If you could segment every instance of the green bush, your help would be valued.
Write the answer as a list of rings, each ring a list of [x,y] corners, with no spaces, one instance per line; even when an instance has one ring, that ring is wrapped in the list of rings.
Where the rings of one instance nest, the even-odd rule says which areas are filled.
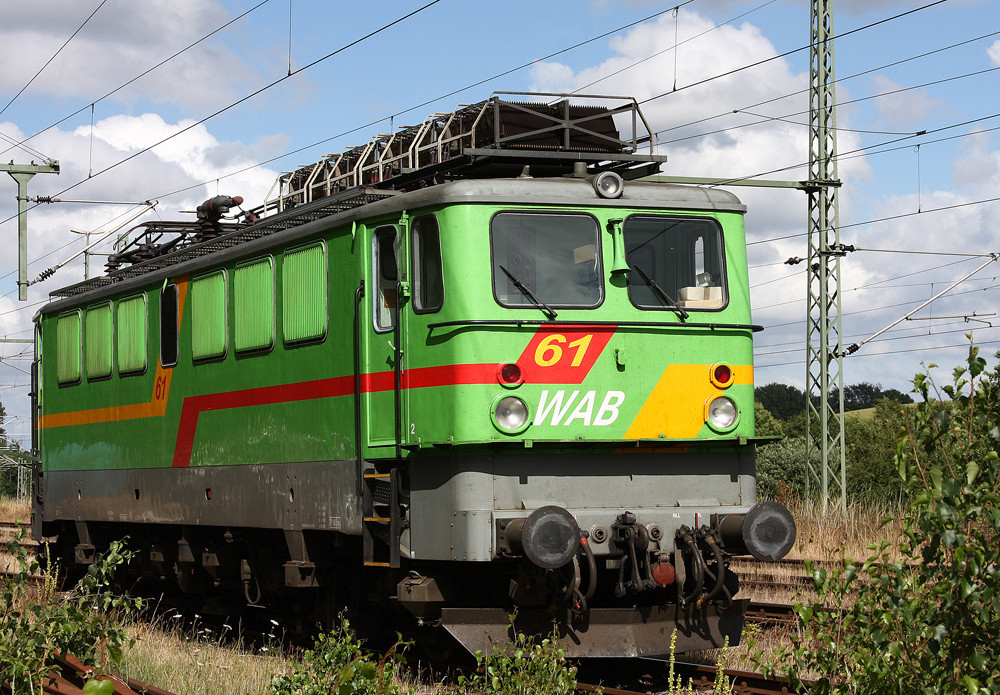
[[[820,677],[809,693],[1000,693],[1000,554],[1000,382],[1000,371],[986,372],[986,363],[973,348],[965,365],[955,369],[952,383],[941,390],[951,401],[931,400],[932,381],[922,374],[913,381],[924,401],[906,412],[906,436],[899,442],[896,459],[908,505],[903,517],[903,536],[896,548],[900,560],[891,556],[889,540],[871,548],[876,554],[862,565],[844,557],[835,570],[811,569],[819,601],[795,605],[798,625],[791,635],[791,646],[776,656],[782,668],[758,655],[758,665],[772,674],[783,670],[796,686],[800,676],[811,673]]]
[[[52,656],[71,654],[87,665],[101,670],[109,664],[119,665],[123,648],[131,642],[119,620],[141,607],[141,601],[113,594],[110,590],[114,573],[132,557],[122,542],[113,542],[108,551],[98,557],[71,593],[64,596],[57,593],[53,572],[48,571],[42,584],[31,584],[40,571],[40,562],[29,558],[20,543],[24,536],[23,530],[16,539],[7,543],[7,552],[15,558],[18,569],[12,576],[3,580],[0,592],[0,673],[0,681],[8,681],[16,693],[19,685],[27,692],[32,692],[50,670]],[[106,687],[95,681],[86,692],[100,693]]]
[[[576,668],[567,663],[564,650],[560,648],[556,638],[546,638],[539,641],[518,632],[506,650],[495,649],[488,656],[477,650],[475,655],[479,671],[471,677],[459,677],[459,683],[467,692],[485,695],[570,695],[576,691]]]
[[[806,445],[804,437],[786,437],[785,439],[758,447],[756,455],[757,492],[760,498],[775,499],[789,495],[798,499],[803,498],[805,487],[805,473]]]
[[[363,651],[362,644],[351,631],[349,622],[344,618],[333,632],[321,634],[315,641],[313,648],[302,653],[301,659],[295,664],[293,674],[275,677],[269,692],[273,695],[374,695],[378,694],[393,695],[401,692],[393,677],[396,672],[396,650],[403,644],[399,642],[376,661]]]
[[[873,502],[899,502],[903,493],[903,478],[898,475],[895,456],[900,438],[905,431],[905,418],[903,406],[899,402],[886,398],[877,403],[870,419],[847,418],[845,427],[846,465],[846,485],[849,498],[856,501]]]

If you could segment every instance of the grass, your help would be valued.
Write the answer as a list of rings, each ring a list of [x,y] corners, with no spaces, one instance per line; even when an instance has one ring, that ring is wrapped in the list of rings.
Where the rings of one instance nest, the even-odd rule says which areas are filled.
[[[893,544],[902,537],[902,525],[900,521],[903,511],[902,506],[887,503],[849,504],[845,510],[833,505],[824,513],[818,504],[807,502],[789,502],[788,507],[796,521],[797,535],[796,542],[788,557],[801,559],[822,560],[837,559],[842,549],[846,557],[858,560],[870,558],[872,551],[867,547],[882,540],[889,540]],[[883,524],[886,518],[891,516],[893,521]]]
[[[134,622],[129,625],[129,633],[137,641],[126,653],[119,671],[123,675],[174,693],[193,695],[261,695],[267,693],[274,676],[291,671],[291,656],[273,645],[254,648],[238,638],[234,640],[226,634],[215,634],[196,625],[185,628],[179,626],[180,621],[162,617],[152,623]]]
[[[30,500],[5,497],[0,497],[0,520],[8,521],[12,522],[18,520],[25,522],[30,521],[31,509]]]

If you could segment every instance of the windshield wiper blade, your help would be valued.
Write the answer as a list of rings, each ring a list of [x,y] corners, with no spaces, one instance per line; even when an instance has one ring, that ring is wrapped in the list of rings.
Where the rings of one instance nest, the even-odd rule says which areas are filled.
[[[557,314],[555,311],[539,299],[519,280],[503,266],[498,264],[498,266],[507,276],[511,281],[514,286],[538,308],[551,320],[556,320]]]
[[[666,308],[674,311],[682,322],[688,318],[689,314],[682,308],[648,275],[643,271],[641,267],[637,264],[633,266],[639,273],[646,282],[661,298],[666,304]]]

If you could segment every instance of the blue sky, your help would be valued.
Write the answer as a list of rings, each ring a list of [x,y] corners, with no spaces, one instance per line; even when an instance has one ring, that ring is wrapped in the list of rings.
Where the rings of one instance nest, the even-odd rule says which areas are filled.
[[[28,193],[77,200],[159,200],[151,219],[174,219],[217,191],[260,202],[279,173],[429,115],[490,97],[491,91],[570,91],[638,97],[668,159],[663,174],[802,179],[807,155],[808,51],[810,7],[804,0],[692,0],[679,6],[636,0],[437,2],[328,3],[311,0],[228,1],[7,0],[0,10],[0,38],[6,50],[0,78],[0,135],[18,142],[38,132],[19,149],[0,142],[0,159],[22,163],[47,157],[60,161],[62,174],[35,176]],[[842,261],[843,321],[847,344],[871,335],[975,268],[985,259],[944,254],[1000,251],[996,222],[1000,192],[1000,51],[1000,2],[981,0],[863,2],[834,1],[838,87],[842,242],[875,251],[855,251]],[[747,204],[754,319],[767,328],[758,337],[756,382],[804,384],[805,265],[787,266],[780,261],[805,254],[806,196],[796,191],[733,188]],[[922,362],[958,363],[970,329],[990,353],[998,347],[1000,318],[966,321],[965,315],[996,312],[998,263],[993,264],[918,315],[943,318],[907,322],[845,360],[845,383],[869,381],[904,390]],[[16,301],[15,183],[1,176],[0,198],[0,335],[30,337],[30,318],[50,291],[82,279],[82,263],[74,262],[30,289],[28,303]],[[125,207],[62,203],[30,211],[29,277],[64,259],[83,244],[69,229],[110,229]],[[19,420],[7,424],[12,433],[28,432],[26,374],[0,365],[0,399]],[[123,88],[119,87],[244,13],[244,17]],[[415,15],[322,61],[322,58],[413,11]],[[28,369],[15,344],[0,347],[8,364]],[[141,155],[136,153],[186,128],[184,133]]]

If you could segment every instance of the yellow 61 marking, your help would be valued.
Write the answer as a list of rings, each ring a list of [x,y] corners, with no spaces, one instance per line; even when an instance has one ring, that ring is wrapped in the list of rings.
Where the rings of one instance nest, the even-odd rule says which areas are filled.
[[[536,364],[543,367],[549,367],[558,363],[563,357],[564,352],[562,346],[567,343],[567,338],[560,334],[551,334],[541,341],[536,349],[534,357]],[[574,349],[571,366],[578,367],[583,363],[586,352],[594,335],[588,334],[579,339],[568,343],[567,347]]]

